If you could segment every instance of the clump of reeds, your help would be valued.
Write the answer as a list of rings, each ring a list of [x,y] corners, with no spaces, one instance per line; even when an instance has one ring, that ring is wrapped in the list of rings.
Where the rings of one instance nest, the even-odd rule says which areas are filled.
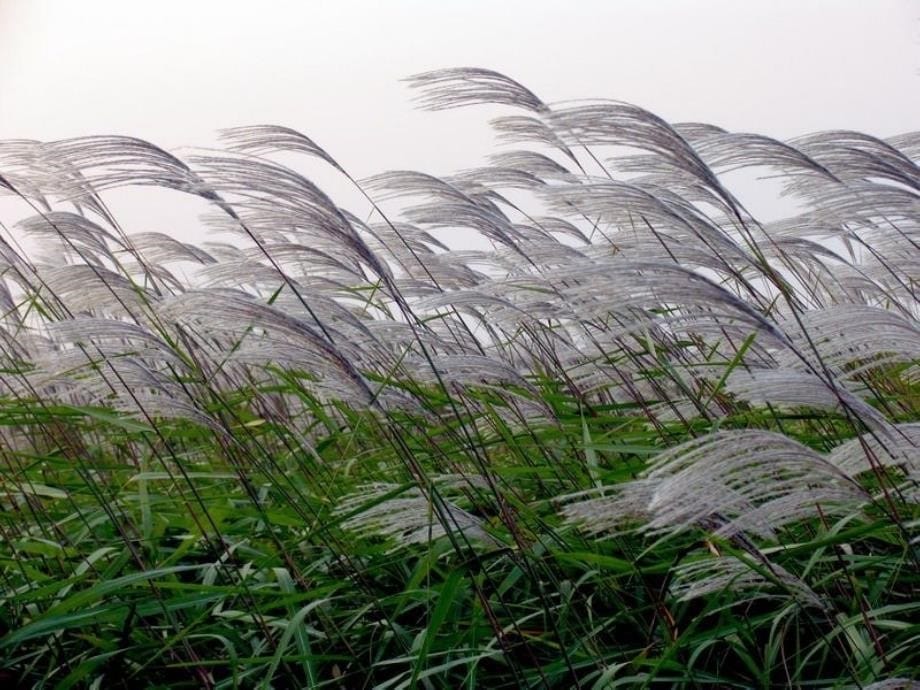
[[[783,141],[697,123],[670,123],[632,104],[606,100],[551,104],[508,77],[486,70],[453,68],[410,78],[429,110],[491,103],[510,112],[492,120],[503,148],[486,165],[443,178],[407,170],[356,179],[319,145],[291,128],[257,125],[223,132],[224,149],[181,158],[142,140],[118,136],[0,143],[0,189],[22,213],[0,241],[0,675],[23,687],[738,687],[906,687],[919,664],[918,536],[920,464],[920,132],[884,140],[856,132],[828,131]],[[215,239],[197,246],[171,235],[123,228],[105,201],[111,190],[145,185],[197,196],[212,208],[200,221]],[[802,209],[795,217],[761,222],[750,213],[726,180],[743,167],[767,172]],[[368,204],[345,210],[309,179],[309,168],[330,165]],[[458,249],[452,233],[475,233],[489,250]],[[283,165],[275,154],[303,153],[302,167]]]

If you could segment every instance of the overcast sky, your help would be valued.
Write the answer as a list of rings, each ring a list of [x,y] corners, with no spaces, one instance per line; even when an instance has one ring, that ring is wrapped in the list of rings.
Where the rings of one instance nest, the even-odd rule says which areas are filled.
[[[121,133],[144,137],[168,148],[209,143],[214,130],[228,126],[271,122],[295,127],[313,138],[358,177],[393,168],[416,168],[440,174],[479,164],[493,142],[484,121],[492,114],[476,109],[445,113],[421,113],[412,109],[410,92],[399,79],[413,73],[444,66],[486,66],[509,74],[549,101],[586,97],[610,97],[637,103],[672,121],[708,121],[734,130],[759,132],[782,138],[820,129],[851,128],[885,136],[920,128],[920,0],[557,0],[430,0],[262,2],[222,0],[0,0],[0,136],[48,139],[95,133]]]

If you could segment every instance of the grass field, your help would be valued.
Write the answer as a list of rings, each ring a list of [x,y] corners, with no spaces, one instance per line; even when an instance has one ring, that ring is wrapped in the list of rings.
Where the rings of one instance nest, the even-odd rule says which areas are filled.
[[[827,131],[784,142],[696,123],[670,124],[637,106],[604,100],[548,105],[525,87],[497,73],[463,68],[413,77],[421,106],[433,110],[489,103],[504,108],[493,123],[500,143],[488,165],[443,178],[402,170],[356,180],[314,141],[288,128],[257,126],[224,131],[222,148],[179,158],[143,140],[110,135],[53,142],[0,141],[0,188],[23,213],[0,226],[0,681],[10,688],[665,688],[909,688],[920,667],[920,301],[920,132],[883,140],[855,132]],[[212,208],[199,222],[215,241],[196,244],[121,226],[104,199],[117,188],[151,186],[198,197]],[[802,211],[790,218],[760,222],[724,182],[741,169],[768,176]],[[367,203],[349,212],[311,182],[309,171],[329,167]],[[485,250],[457,248],[456,233],[476,234]]]

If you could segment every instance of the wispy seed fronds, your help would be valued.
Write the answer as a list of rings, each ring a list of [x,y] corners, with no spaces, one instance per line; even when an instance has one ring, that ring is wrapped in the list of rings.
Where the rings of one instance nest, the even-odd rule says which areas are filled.
[[[648,478],[660,481],[648,506],[653,516],[646,527],[653,531],[678,531],[697,524],[709,524],[715,533],[727,536],[745,532],[771,538],[783,525],[817,514],[818,510],[834,514],[850,512],[867,497],[824,457],[782,434],[752,430],[720,432],[678,446],[657,457],[648,471]]]
[[[725,389],[739,398],[757,405],[771,404],[780,407],[808,407],[841,412],[846,409],[856,414],[860,420],[876,430],[887,427],[887,421],[877,410],[859,398],[838,382],[831,384],[814,374],[790,369],[748,370],[734,370],[726,380]]]
[[[717,190],[723,189],[716,177],[690,145],[663,119],[644,109],[628,103],[613,101],[604,101],[593,104],[580,105],[554,110],[550,116],[550,123],[569,145],[612,145],[639,148],[655,154],[678,170],[686,171]]]
[[[154,232],[144,232],[140,233],[133,233],[127,236],[134,250],[140,253],[144,259],[155,264],[184,261],[206,265],[216,263],[216,259],[207,252],[193,244],[180,241],[164,233]]]
[[[471,67],[461,67],[436,70],[414,75],[406,79],[411,88],[419,89],[422,93],[415,100],[424,109],[433,111],[478,104],[496,104],[507,105],[537,112],[546,111],[546,106],[533,92],[507,76],[491,70]]]
[[[882,442],[873,434],[865,434],[837,446],[829,453],[829,461],[848,476],[855,477],[879,467],[902,467],[913,480],[920,480],[920,424],[914,423],[894,425],[891,435]],[[916,497],[920,500],[920,491]]]
[[[252,125],[221,130],[220,135],[221,140],[227,143],[230,150],[262,155],[285,151],[294,151],[319,158],[337,169],[341,170],[340,166],[326,151],[305,135],[293,129],[275,125]]]
[[[644,479],[614,487],[614,495],[578,500],[564,507],[563,515],[582,524],[592,533],[618,527],[631,520],[642,519],[639,529],[658,533],[673,534],[693,528],[703,528],[723,537],[752,534],[765,538],[775,538],[777,531],[789,523],[815,516],[819,510],[826,514],[849,514],[869,496],[854,486],[843,473],[822,456],[782,434],[753,430],[715,433],[672,448],[656,457]]]
[[[480,519],[440,496],[437,492],[427,495],[415,487],[401,487],[395,484],[377,483],[366,487],[342,500],[335,511],[342,516],[358,512],[341,524],[344,528],[362,537],[376,536],[394,542],[394,549],[416,544],[424,544],[443,537],[450,533],[461,534],[464,539],[495,545],[495,539],[489,535]]]
[[[799,604],[820,609],[827,609],[827,603],[804,582],[776,564],[765,563],[746,554],[730,557],[711,557],[682,564],[674,570],[674,578],[669,589],[672,596],[681,601],[688,601],[724,592],[747,592],[752,600],[775,597],[793,597]]]

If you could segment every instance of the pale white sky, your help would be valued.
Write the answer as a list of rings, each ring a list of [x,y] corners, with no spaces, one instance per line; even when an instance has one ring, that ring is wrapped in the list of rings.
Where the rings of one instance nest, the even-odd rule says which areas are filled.
[[[82,134],[119,133],[145,137],[167,148],[210,143],[213,131],[221,127],[270,122],[295,127],[316,140],[357,177],[399,167],[442,173],[479,164],[493,142],[485,122],[492,113],[481,109],[421,114],[410,105],[411,92],[397,80],[415,72],[445,66],[482,66],[506,72],[548,101],[586,97],[610,97],[637,103],[672,121],[702,120],[740,131],[756,131],[782,138],[820,129],[852,128],[883,136],[920,128],[920,0],[387,0],[304,0],[300,2],[215,0],[0,0],[0,138],[57,138]]]

